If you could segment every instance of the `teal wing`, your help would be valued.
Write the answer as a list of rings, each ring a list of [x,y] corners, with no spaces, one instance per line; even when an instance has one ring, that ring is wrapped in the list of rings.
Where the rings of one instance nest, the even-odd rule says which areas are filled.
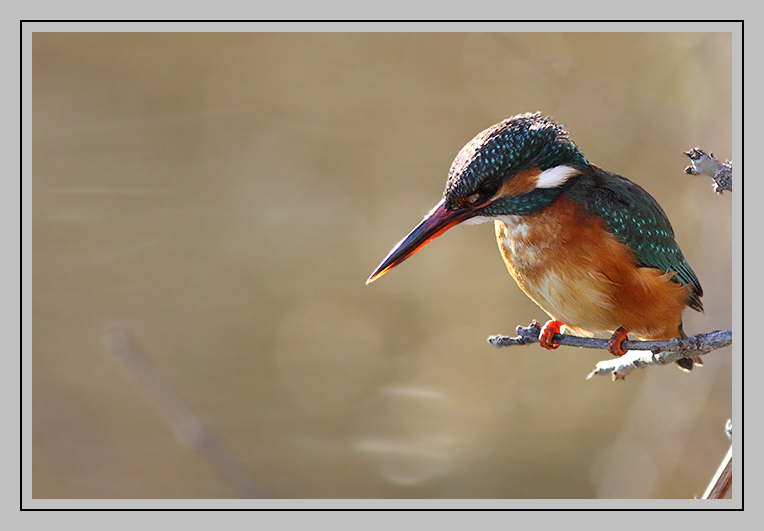
[[[657,201],[647,192],[636,184],[620,176],[600,170],[598,175],[593,176],[594,182],[584,183],[580,186],[574,186],[569,192],[572,197],[584,203],[587,211],[600,217],[605,221],[607,229],[627,245],[634,250],[636,258],[641,265],[675,273],[674,280],[691,287],[691,293],[686,304],[697,311],[703,311],[700,299],[703,293],[699,280],[683,255],[677,243],[669,220]]]

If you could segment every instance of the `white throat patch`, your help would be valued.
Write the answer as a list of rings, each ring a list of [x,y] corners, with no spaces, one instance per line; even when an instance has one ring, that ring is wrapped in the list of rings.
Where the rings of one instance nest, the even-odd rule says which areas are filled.
[[[471,225],[482,224],[482,223],[494,221],[496,218],[492,217],[480,216],[475,216],[464,221],[463,224],[467,225]]]

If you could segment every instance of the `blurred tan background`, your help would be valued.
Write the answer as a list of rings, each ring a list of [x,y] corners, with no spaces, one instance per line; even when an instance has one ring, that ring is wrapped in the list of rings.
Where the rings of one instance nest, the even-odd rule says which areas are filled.
[[[685,330],[690,334],[731,327],[731,196],[712,194],[710,178],[685,176],[685,150],[694,145],[731,159],[731,36],[725,33],[289,34],[51,34],[33,36],[33,496],[37,498],[225,498],[252,495],[234,476],[271,498],[700,498],[729,446],[723,428],[732,411],[730,348],[705,357],[706,366],[687,375],[673,366],[639,371],[622,382],[584,378],[607,353],[564,348],[548,353],[537,346],[496,349],[485,338],[546,317],[514,284],[500,258],[490,225],[456,227],[372,286],[363,285],[373,268],[440,198],[450,164],[460,148],[482,129],[517,113],[538,110],[565,124],[590,161],[635,180],[655,196],[671,218],[680,245],[704,286],[706,315],[686,312]],[[110,354],[106,336],[116,325],[129,328],[151,362],[154,389],[172,389],[222,443],[210,461],[188,437],[183,444],[141,381]]]

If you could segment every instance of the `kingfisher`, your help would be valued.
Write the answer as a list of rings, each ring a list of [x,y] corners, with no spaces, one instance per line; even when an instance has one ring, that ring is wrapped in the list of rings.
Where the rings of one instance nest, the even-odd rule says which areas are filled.
[[[463,147],[451,165],[442,200],[391,251],[366,281],[373,282],[455,225],[494,221],[497,243],[507,268],[521,290],[551,317],[542,328],[538,341],[545,349],[555,349],[554,334],[567,332],[576,335],[612,334],[608,342],[609,350],[615,356],[623,355],[622,341],[631,333],[640,339],[661,340],[685,336],[681,317],[686,306],[703,313],[701,284],[679,248],[670,221],[657,201],[638,184],[590,163],[572,139],[565,127],[538,113],[518,114],[484,130]],[[677,364],[686,371],[701,363],[700,358],[679,360]]]

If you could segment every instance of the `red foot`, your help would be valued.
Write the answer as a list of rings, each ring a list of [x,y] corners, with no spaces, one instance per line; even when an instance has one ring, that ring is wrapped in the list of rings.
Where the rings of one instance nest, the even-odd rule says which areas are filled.
[[[628,330],[620,326],[614,333],[608,342],[609,352],[617,357],[624,355],[627,351],[622,348],[621,345],[623,340],[627,339]]]
[[[550,350],[558,348],[560,346],[551,342],[552,338],[555,333],[559,333],[561,328],[565,324],[556,320],[549,320],[542,328],[539,337],[539,342],[542,347]]]

